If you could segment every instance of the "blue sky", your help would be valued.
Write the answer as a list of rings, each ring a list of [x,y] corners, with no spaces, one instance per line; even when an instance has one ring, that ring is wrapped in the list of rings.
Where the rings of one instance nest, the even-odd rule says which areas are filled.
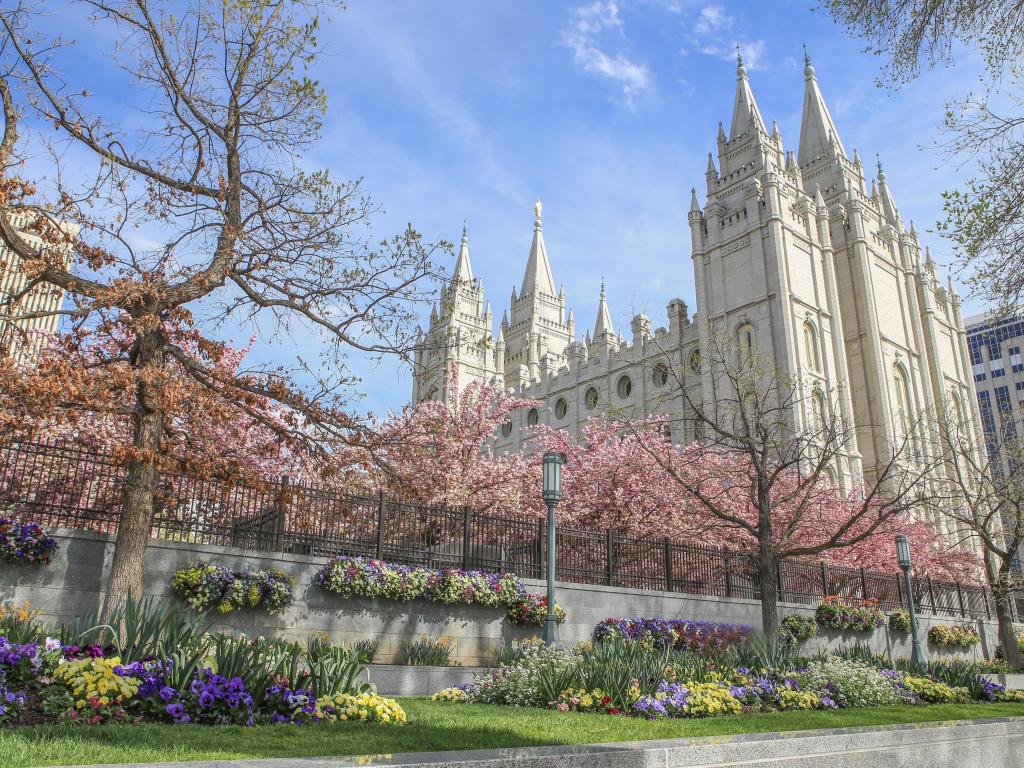
[[[931,231],[941,212],[940,190],[955,186],[961,173],[932,148],[945,99],[971,88],[981,68],[974,56],[963,52],[955,70],[928,73],[895,94],[875,87],[880,61],[866,53],[809,0],[766,2],[688,2],[684,0],[599,0],[592,2],[409,0],[350,0],[348,9],[327,22],[321,37],[327,50],[314,73],[328,89],[329,108],[322,141],[305,161],[345,177],[365,177],[365,190],[384,206],[375,231],[385,237],[410,222],[428,238],[457,241],[464,219],[468,224],[474,270],[482,277],[497,321],[521,278],[531,240],[533,200],[543,199],[545,233],[556,283],[564,283],[580,334],[593,323],[601,278],[605,279],[614,323],[627,327],[631,315],[644,310],[658,326],[665,324],[665,303],[678,295],[695,311],[687,213],[692,185],[702,194],[707,151],[714,149],[718,120],[729,121],[735,83],[735,42],[741,45],[757,100],[766,119],[777,119],[787,148],[797,148],[803,82],[801,45],[805,41],[846,149],[857,147],[870,168],[878,151],[905,221],[912,218],[942,264],[950,249]],[[352,366],[364,376],[364,410],[402,406],[411,392],[410,374],[395,362],[373,367],[355,359]],[[130,94],[100,92],[98,107],[114,112],[132,109]],[[268,361],[294,352],[264,345],[254,353]],[[74,32],[92,46],[85,27]],[[968,301],[967,314],[980,308]]]

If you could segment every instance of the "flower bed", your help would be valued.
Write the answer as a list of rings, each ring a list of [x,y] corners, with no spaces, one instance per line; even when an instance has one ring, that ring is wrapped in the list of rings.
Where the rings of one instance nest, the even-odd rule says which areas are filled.
[[[405,566],[362,557],[336,557],[327,563],[316,576],[316,583],[324,590],[348,598],[381,598],[402,601],[421,599],[438,603],[507,607],[507,619],[513,624],[542,627],[547,613],[547,601],[545,596],[528,593],[519,578],[512,574],[465,570],[456,568],[437,570],[419,566]],[[555,613],[559,623],[565,621],[565,610],[556,604]]]
[[[173,604],[142,602],[125,608],[123,636],[102,625],[79,633],[63,626],[59,632],[70,644],[44,634],[28,609],[22,622],[17,616],[9,624],[30,641],[16,644],[0,636],[0,723],[51,722],[84,724],[159,722],[249,726],[262,723],[302,724],[348,720],[382,724],[403,724],[407,717],[396,701],[377,696],[366,681],[364,657],[353,650],[312,642],[305,647],[280,640],[206,633],[206,621]]]
[[[888,622],[889,628],[893,631],[902,634],[908,634],[911,630],[911,625],[909,613],[903,610],[894,612],[889,615]]]
[[[599,623],[593,631],[592,638],[595,643],[612,638],[619,638],[628,642],[639,642],[655,648],[673,648],[701,654],[718,654],[737,644],[745,643],[752,630],[749,626],[706,621],[672,620],[639,617],[635,618],[608,618]]]
[[[816,609],[815,620],[819,626],[838,631],[848,631],[869,633],[884,625],[885,621],[882,613],[877,607],[877,600],[873,599],[863,600],[849,599],[834,595],[825,597],[823,603]]]
[[[928,640],[930,644],[937,647],[970,648],[980,643],[981,639],[980,635],[975,627],[966,625],[933,625],[928,632]]]
[[[212,609],[225,613],[246,608],[260,609],[269,614],[278,613],[293,602],[292,579],[279,570],[234,571],[212,564],[197,562],[179,568],[172,577],[171,584],[172,590],[190,606],[196,610],[205,611]]]
[[[0,515],[0,561],[15,564],[31,564],[42,565],[49,564],[58,547],[58,542],[54,538],[47,536],[41,527],[35,523]]]
[[[780,639],[785,643],[791,645],[797,645],[817,636],[817,624],[814,618],[798,614],[789,614],[781,621],[780,630]]]

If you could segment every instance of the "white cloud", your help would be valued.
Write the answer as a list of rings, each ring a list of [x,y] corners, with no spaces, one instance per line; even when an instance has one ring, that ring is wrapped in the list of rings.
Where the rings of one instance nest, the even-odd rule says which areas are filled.
[[[597,0],[574,9],[572,22],[563,35],[563,41],[573,52],[573,59],[584,71],[611,79],[619,85],[628,105],[632,107],[634,97],[650,87],[650,74],[646,64],[634,62],[621,52],[610,54],[602,48],[600,38],[611,32],[617,32],[621,38],[623,31],[623,25],[616,0]]]
[[[735,18],[727,12],[722,4],[710,3],[700,8],[692,24],[684,35],[686,46],[680,52],[684,54],[691,50],[727,61],[735,60],[737,44],[746,66],[750,71],[761,66],[765,49],[764,39],[746,40],[740,39]]]

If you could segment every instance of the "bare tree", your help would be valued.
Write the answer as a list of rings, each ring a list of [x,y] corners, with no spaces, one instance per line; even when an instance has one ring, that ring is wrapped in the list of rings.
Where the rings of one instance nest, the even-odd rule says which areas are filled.
[[[1010,669],[1019,670],[1024,664],[1014,629],[1012,602],[1024,586],[1017,561],[1024,545],[1024,413],[1001,412],[998,423],[982,441],[957,412],[945,412],[937,422],[936,433],[944,448],[947,458],[948,497],[941,509],[958,528],[972,535],[983,547],[986,580],[993,593],[999,636]]]
[[[126,469],[122,513],[103,611],[141,589],[144,553],[151,528],[158,474],[166,467],[162,444],[181,399],[203,393],[219,406],[211,414],[232,408],[291,442],[313,450],[358,439],[361,424],[347,404],[355,380],[344,363],[353,350],[368,355],[403,354],[412,349],[416,301],[425,297],[423,279],[433,275],[432,250],[411,227],[391,240],[375,243],[367,226],[377,207],[362,195],[359,182],[335,181],[327,171],[303,168],[303,155],[319,138],[327,95],[306,69],[317,60],[319,17],[333,4],[327,0],[259,0],[243,3],[198,0],[182,8],[143,0],[80,0],[101,39],[111,40],[113,65],[107,70],[77,67],[75,46],[46,32],[55,26],[44,4],[20,2],[0,9],[0,91],[5,121],[0,153],[0,240],[18,259],[29,280],[6,300],[1,318],[15,327],[50,311],[26,306],[25,297],[40,284],[67,292],[70,305],[59,311],[65,329],[57,343],[64,357],[28,372],[4,369],[4,408],[48,407],[104,413],[131,421],[131,442],[122,453]],[[320,362],[298,360],[293,368],[253,368],[227,374],[217,365],[225,345],[209,336],[229,323],[249,325],[288,345],[298,338],[322,344]],[[89,92],[101,78],[129,83],[142,107],[130,120],[92,113]],[[118,335],[130,343],[83,370],[78,352],[82,339]],[[23,153],[52,151],[54,174],[39,187],[24,177]],[[64,167],[68,152],[94,166],[84,177]],[[281,407],[268,417],[266,401]],[[296,375],[312,383],[299,389]]]
[[[693,420],[698,437],[683,462],[667,462],[652,452],[698,510],[753,542],[762,610],[762,628],[767,637],[778,635],[778,577],[780,564],[789,559],[809,558],[856,545],[875,535],[895,530],[927,507],[932,493],[929,480],[936,463],[917,439],[916,424],[888,442],[889,452],[865,482],[850,477],[851,448],[854,444],[854,430],[841,406],[842,392],[825,388],[811,379],[799,380],[769,366],[752,338],[734,338],[711,326],[706,335],[708,342],[689,362],[667,365],[672,406],[684,418]]]

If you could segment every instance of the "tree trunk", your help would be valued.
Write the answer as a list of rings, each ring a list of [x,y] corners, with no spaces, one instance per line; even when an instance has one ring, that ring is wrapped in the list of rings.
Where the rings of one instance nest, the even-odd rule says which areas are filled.
[[[759,547],[759,556],[758,569],[762,617],[762,631],[766,639],[774,641],[778,638],[779,627],[778,604],[778,562],[771,547],[763,544]]]
[[[1003,649],[1005,659],[1011,671],[1019,671],[1024,665],[1016,633],[1014,629],[1013,615],[1011,603],[1013,592],[1009,585],[1011,564],[1000,559],[1000,566],[992,587],[996,616],[998,624],[998,636]]]
[[[135,410],[132,416],[134,454],[126,466],[126,477],[122,495],[122,514],[119,521],[111,568],[102,609],[102,619],[108,620],[116,608],[122,605],[129,596],[142,596],[145,552],[151,532],[158,475],[156,461],[159,453],[163,428],[163,414],[157,389],[163,364],[162,335],[158,329],[141,331],[132,350],[132,366],[140,375],[135,394]]]

